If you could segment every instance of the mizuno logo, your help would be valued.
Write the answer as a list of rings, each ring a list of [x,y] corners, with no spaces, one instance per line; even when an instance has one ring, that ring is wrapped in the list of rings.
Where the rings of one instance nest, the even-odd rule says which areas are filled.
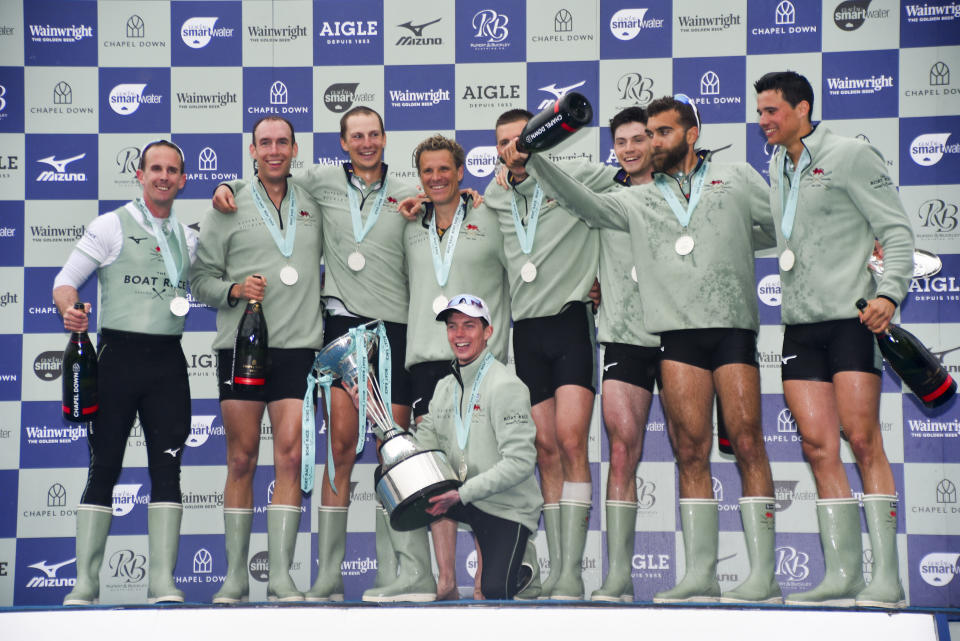
[[[436,20],[418,25],[413,25],[411,21],[398,25],[400,27],[406,28],[412,32],[416,37],[422,37],[423,29],[428,26],[437,23],[442,19],[438,18]]]
[[[85,153],[63,160],[56,160],[54,155],[41,159],[36,161],[48,164],[54,168],[59,173],[64,173],[67,165],[74,161],[81,159],[85,157]]]
[[[147,237],[138,238],[133,236],[129,236],[128,238],[133,241],[139,246],[140,242],[147,239]]]
[[[796,358],[798,356],[796,355],[790,355],[788,356],[783,356],[781,359],[783,365],[785,365],[792,359]]]
[[[48,578],[52,579],[56,578],[57,571],[62,567],[74,562],[77,558],[72,558],[68,560],[57,564],[48,565],[45,560],[27,566],[42,571]]]
[[[585,80],[580,82],[566,87],[556,88],[556,82],[544,87],[540,87],[539,89],[553,94],[558,100],[566,95],[571,90],[579,87],[585,84]]]
[[[611,362],[613,363],[605,364],[603,368],[605,372],[609,370],[610,368],[615,366],[618,365],[618,362]]]
[[[181,448],[175,448],[177,449],[170,448],[164,451],[164,453],[166,453],[175,458],[177,455]]]

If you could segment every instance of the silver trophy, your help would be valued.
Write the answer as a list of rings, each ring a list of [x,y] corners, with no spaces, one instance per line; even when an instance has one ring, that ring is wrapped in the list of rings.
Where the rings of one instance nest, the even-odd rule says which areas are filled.
[[[927,250],[919,249],[915,249],[913,256],[914,264],[914,269],[912,278],[916,279],[927,278],[934,276],[942,269],[942,260],[935,254]],[[879,275],[883,275],[883,260],[874,254],[870,258],[868,262],[868,268],[872,271]]]
[[[328,374],[335,379],[341,378],[352,386],[366,384],[367,393],[363,407],[376,435],[382,441],[379,450],[383,463],[375,470],[374,479],[377,496],[390,516],[391,527],[399,531],[408,531],[424,527],[438,518],[426,513],[430,498],[458,487],[462,484],[441,450],[424,450],[417,446],[408,433],[393,422],[391,409],[385,404],[379,383],[372,370],[367,372],[369,360],[380,339],[378,330],[381,321],[373,321],[356,329],[363,332],[363,338],[356,340],[348,333],[328,345],[317,355],[314,366],[321,374]]]

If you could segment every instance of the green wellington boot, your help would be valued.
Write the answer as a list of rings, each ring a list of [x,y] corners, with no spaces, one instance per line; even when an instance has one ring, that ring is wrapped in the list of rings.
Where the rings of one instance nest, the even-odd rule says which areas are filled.
[[[560,575],[561,569],[561,545],[560,510],[559,503],[543,504],[542,512],[544,521],[544,529],[547,541],[549,566],[549,573],[547,579],[542,582],[539,599],[548,599]]]
[[[398,576],[393,582],[385,586],[366,590],[361,597],[364,602],[431,602],[436,600],[436,582],[432,572],[431,553],[426,527],[411,531],[403,532],[392,530],[390,536],[399,558],[398,565]]]
[[[631,573],[634,546],[637,506],[635,502],[607,500],[605,504],[607,536],[608,573],[602,586],[591,594],[590,601],[631,603],[634,598],[634,588]]]
[[[148,602],[152,604],[159,603],[183,603],[184,593],[176,588],[173,574],[177,559],[182,513],[182,505],[178,503],[164,502],[148,504],[148,543],[149,551],[148,574]]]
[[[573,501],[560,501],[561,566],[560,575],[551,592],[549,598],[555,600],[584,600],[584,586],[582,578],[582,562],[587,532],[589,525],[590,504]]]
[[[64,598],[63,605],[90,605],[98,601],[99,591],[99,576],[106,542],[112,519],[112,511],[109,507],[82,503],[77,509],[76,534],[76,555],[77,577],[74,588]]]
[[[542,587],[540,577],[539,562],[535,545],[534,544],[532,538],[528,538],[522,563],[521,564],[519,580],[520,588],[514,598],[516,600],[535,600],[540,596]]]
[[[875,494],[862,496],[873,556],[872,578],[868,586],[856,595],[855,604],[862,607],[903,608],[906,604],[905,596],[899,575],[898,553],[896,539],[898,501],[896,496]]]
[[[305,595],[305,600],[313,602],[344,601],[344,589],[341,568],[344,557],[347,519],[347,507],[339,507],[319,506],[318,511],[318,570],[317,577],[312,587]]]
[[[214,595],[212,600],[213,604],[229,604],[247,600],[249,593],[249,542],[254,511],[250,508],[224,508],[225,547],[228,566],[226,575],[223,585]]]
[[[653,603],[700,602],[716,602],[721,595],[719,583],[716,576],[719,531],[717,501],[712,499],[680,499],[679,504],[686,570],[683,579],[672,589],[654,595]]]
[[[750,573],[747,579],[735,588],[723,594],[720,601],[726,603],[764,603],[779,604],[783,602],[781,590],[775,576],[775,500],[771,497],[744,497],[739,500],[741,517],[750,567]]]
[[[378,503],[376,509],[376,522],[375,527],[377,571],[373,588],[382,588],[395,581],[398,573],[397,556],[393,546],[391,535],[392,529],[389,524],[389,516],[384,508]]]
[[[865,587],[862,571],[862,545],[859,508],[856,498],[842,499],[818,499],[817,510],[821,542],[824,554],[825,574],[821,583],[811,590],[787,595],[784,603],[792,605],[821,605],[847,607],[855,605],[855,598]]]
[[[300,507],[292,505],[268,505],[267,510],[268,542],[268,558],[269,572],[267,592],[268,601],[296,602],[304,600],[303,594],[297,588],[289,573],[293,560],[301,513]]]

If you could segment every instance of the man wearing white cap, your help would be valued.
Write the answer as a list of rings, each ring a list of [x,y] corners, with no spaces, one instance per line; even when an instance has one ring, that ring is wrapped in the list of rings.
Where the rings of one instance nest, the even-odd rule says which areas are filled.
[[[467,293],[452,298],[436,318],[446,324],[448,341],[455,357],[451,373],[438,383],[426,414],[413,435],[420,447],[443,451],[463,482],[459,489],[433,497],[428,513],[435,516],[443,515],[470,525],[476,537],[483,562],[481,590],[486,599],[512,599],[517,590],[520,567],[528,537],[536,530],[542,505],[542,497],[534,475],[536,461],[535,426],[531,417],[529,392],[526,386],[488,351],[487,344],[494,332],[489,309],[483,300]]]

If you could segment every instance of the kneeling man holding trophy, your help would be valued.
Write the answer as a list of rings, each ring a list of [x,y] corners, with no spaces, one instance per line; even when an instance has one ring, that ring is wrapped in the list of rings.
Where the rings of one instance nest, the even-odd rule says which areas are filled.
[[[529,578],[529,568],[521,579],[521,565],[528,537],[536,530],[543,500],[534,475],[536,452],[534,442],[536,429],[531,418],[529,392],[526,386],[489,352],[487,344],[493,333],[489,309],[483,300],[467,293],[453,297],[436,318],[446,324],[448,340],[454,355],[450,373],[437,384],[427,414],[414,432],[401,432],[381,424],[374,409],[372,419],[385,438],[381,450],[384,462],[376,476],[377,494],[390,513],[392,526],[399,530],[416,529],[443,515],[469,525],[475,534],[483,564],[481,590],[485,599],[511,599]],[[369,390],[366,375],[360,375],[356,387],[349,387],[358,407],[366,407]]]

